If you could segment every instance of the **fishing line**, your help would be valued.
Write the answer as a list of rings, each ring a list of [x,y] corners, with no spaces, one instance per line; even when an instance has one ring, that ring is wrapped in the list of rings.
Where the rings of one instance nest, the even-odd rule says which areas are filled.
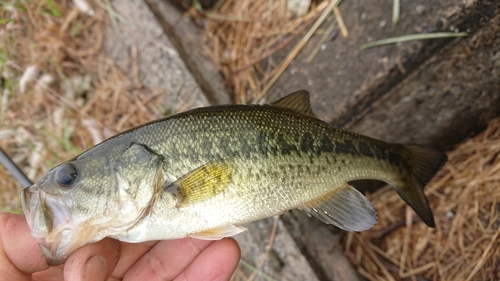
[[[23,188],[31,186],[33,184],[30,180],[23,172],[9,157],[0,147],[0,162],[11,174],[21,185]]]

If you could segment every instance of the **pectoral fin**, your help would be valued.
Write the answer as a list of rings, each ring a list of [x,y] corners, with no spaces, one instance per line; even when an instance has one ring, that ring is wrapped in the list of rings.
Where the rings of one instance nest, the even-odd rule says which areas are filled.
[[[227,161],[215,161],[204,165],[190,172],[165,188],[165,191],[174,194],[178,200],[177,205],[178,208],[191,204],[207,200],[222,192],[228,185],[231,181],[232,175],[232,165]]]
[[[230,225],[223,227],[209,230],[197,233],[191,234],[190,233],[189,237],[198,239],[207,240],[219,240],[226,237],[230,237],[238,234],[242,232],[247,230],[246,228],[239,226],[231,225]]]
[[[300,209],[309,216],[313,216],[319,219],[325,223],[334,225],[344,230],[351,231],[361,231],[369,229],[376,223],[376,213],[373,207],[366,197],[349,184],[346,183],[333,192],[319,199],[309,203],[304,207]]]

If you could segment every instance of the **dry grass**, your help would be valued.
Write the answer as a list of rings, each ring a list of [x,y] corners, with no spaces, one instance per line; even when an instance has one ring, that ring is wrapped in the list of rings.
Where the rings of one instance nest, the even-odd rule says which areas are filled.
[[[361,233],[351,233],[346,236],[346,251],[351,260],[357,267],[359,272],[370,280],[500,280],[500,188],[500,118],[492,121],[486,131],[462,144],[449,154],[449,161],[438,175],[426,188],[426,193],[429,198],[436,220],[436,228],[432,229],[416,219],[414,214],[393,191],[386,188],[369,197],[379,214],[378,224],[372,230]],[[406,218],[399,216],[406,212]]]
[[[90,16],[74,7],[71,1],[22,1],[10,0],[0,5],[0,48],[0,141],[0,145],[15,161],[31,179],[35,180],[53,166],[76,155],[80,152],[118,131],[161,117],[159,107],[160,97],[144,88],[137,77],[126,77],[101,51],[103,36],[103,26],[110,23],[110,16],[98,2],[90,2],[95,14]],[[18,196],[19,186],[3,167],[0,167],[0,210],[20,211]],[[30,77],[22,74],[34,65],[38,71]]]
[[[325,0],[317,6],[312,7],[307,14],[301,17],[296,17],[287,9],[283,1],[270,1],[266,0],[252,1],[243,1],[227,0],[206,18],[208,24],[204,34],[204,39],[206,50],[226,79],[226,83],[233,91],[236,103],[245,103],[250,100],[256,101],[262,97],[262,93],[268,83],[275,74],[279,72],[282,61],[274,61],[271,55],[284,48],[302,33],[308,30],[330,2]],[[293,60],[294,56],[287,60]]]

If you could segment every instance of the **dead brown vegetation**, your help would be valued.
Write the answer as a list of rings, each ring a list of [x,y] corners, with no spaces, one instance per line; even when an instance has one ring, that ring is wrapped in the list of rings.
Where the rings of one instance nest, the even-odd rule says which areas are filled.
[[[346,235],[346,252],[361,274],[370,280],[500,280],[500,119],[494,119],[484,132],[460,145],[449,153],[449,161],[438,175],[426,188],[425,192],[429,198],[436,220],[436,229],[431,229],[417,219],[412,210],[407,207],[397,194],[387,187],[369,197],[379,214],[378,224],[371,230],[361,233],[350,233]],[[406,218],[401,217],[405,212]]]

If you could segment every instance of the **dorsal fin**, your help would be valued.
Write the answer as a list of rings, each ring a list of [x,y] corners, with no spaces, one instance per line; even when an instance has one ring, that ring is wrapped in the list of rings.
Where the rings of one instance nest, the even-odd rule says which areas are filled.
[[[301,114],[316,118],[316,117],[311,107],[310,103],[310,99],[309,92],[305,90],[299,90],[288,95],[278,100],[269,104],[272,106],[288,109]]]

